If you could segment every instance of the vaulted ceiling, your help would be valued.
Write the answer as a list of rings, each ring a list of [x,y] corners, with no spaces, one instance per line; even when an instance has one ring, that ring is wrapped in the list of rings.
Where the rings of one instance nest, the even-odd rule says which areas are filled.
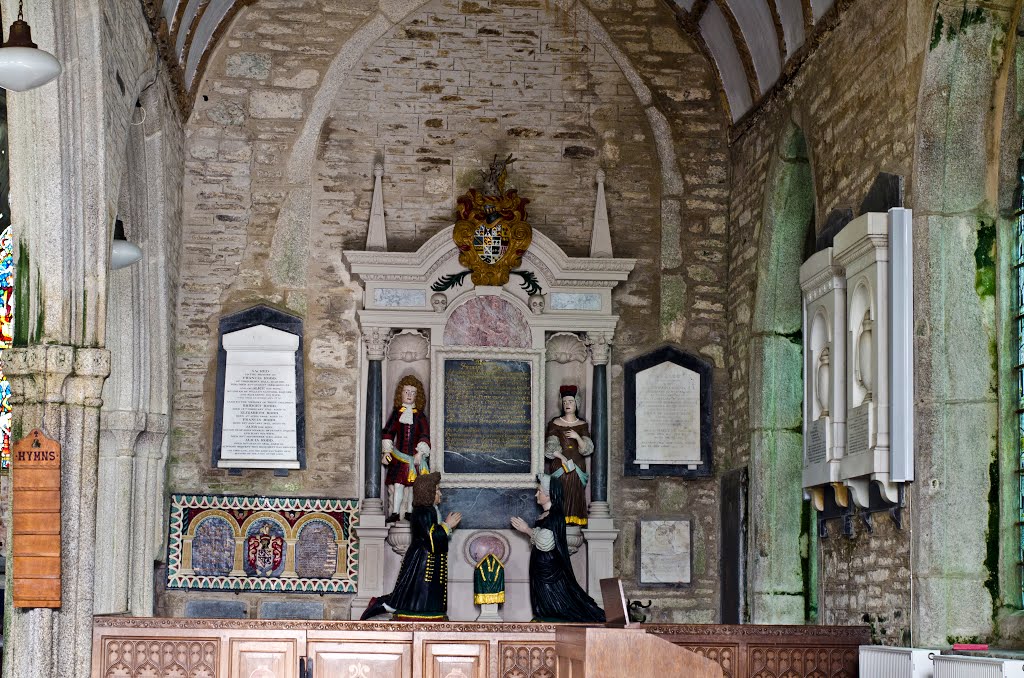
[[[703,43],[717,68],[733,121],[737,120],[752,108],[779,79],[788,63],[798,52],[835,0],[665,0],[677,13],[683,26]],[[162,2],[158,8],[166,25],[166,49],[172,53],[180,66],[185,89],[194,96],[207,61],[218,40],[240,9],[257,0],[143,0],[152,4]]]
[[[798,52],[819,22],[832,7],[834,0],[665,0],[676,7],[684,24],[692,32],[699,34],[716,66],[728,101],[731,114],[734,121],[750,110],[779,79],[786,65]]]

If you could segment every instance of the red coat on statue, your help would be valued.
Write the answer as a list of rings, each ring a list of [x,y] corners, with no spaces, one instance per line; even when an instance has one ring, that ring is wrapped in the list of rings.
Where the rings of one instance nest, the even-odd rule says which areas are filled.
[[[399,484],[412,487],[418,471],[423,474],[429,471],[426,456],[421,457],[422,461],[418,470],[414,469],[413,458],[417,451],[417,447],[422,443],[428,448],[430,444],[428,418],[416,409],[412,409],[412,424],[401,423],[400,418],[408,406],[402,406],[393,410],[382,431],[382,440],[390,440],[393,446],[391,452],[392,460],[387,466],[385,485]]]

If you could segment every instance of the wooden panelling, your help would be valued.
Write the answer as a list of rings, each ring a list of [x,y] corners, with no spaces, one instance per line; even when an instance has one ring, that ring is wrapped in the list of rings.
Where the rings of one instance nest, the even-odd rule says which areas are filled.
[[[404,678],[412,676],[412,643],[395,641],[373,642],[346,642],[312,641],[307,644],[307,655],[313,666],[312,678]]]
[[[527,644],[515,642],[498,642],[499,668],[498,678],[555,678],[557,667],[557,658],[553,644]]]
[[[487,656],[488,644],[484,642],[473,643],[431,642],[427,641],[424,646],[425,661],[424,678],[488,678],[488,663]]]
[[[94,644],[93,678],[163,678],[171,676],[217,676],[220,663],[220,640],[216,638],[162,639],[105,638]]]
[[[666,656],[664,643],[653,643],[655,636],[692,651],[679,665],[705,658],[721,668],[723,678],[854,678],[857,674],[857,647],[868,642],[868,629],[859,627],[723,625],[646,625],[639,629],[621,630],[546,624],[508,624],[177,619],[142,619],[99,617],[95,619],[93,678],[239,678],[298,678],[299,658],[308,658],[312,666],[311,678],[556,678],[582,678],[595,675],[585,663],[593,659],[630,669],[623,659],[630,651],[647,649],[643,660],[656,663]],[[670,678],[671,670],[659,669],[654,673],[633,672],[628,678]],[[587,630],[599,643],[597,650],[583,641]],[[631,634],[630,641],[616,651],[611,645]],[[623,675],[604,672],[601,678]],[[561,651],[556,653],[556,632]]]
[[[869,642],[868,627],[820,626],[709,625],[644,625],[645,630],[715,661],[721,666],[726,678],[855,678],[858,674],[858,647]]]
[[[233,639],[230,641],[228,678],[300,678],[298,674],[298,654],[295,640],[287,640]]]
[[[38,429],[34,429],[28,436],[14,444],[12,452],[12,534],[13,602],[15,607],[23,608],[36,607],[57,608],[61,607],[61,571],[60,567],[61,505],[60,487],[61,447],[57,441],[48,438]]]

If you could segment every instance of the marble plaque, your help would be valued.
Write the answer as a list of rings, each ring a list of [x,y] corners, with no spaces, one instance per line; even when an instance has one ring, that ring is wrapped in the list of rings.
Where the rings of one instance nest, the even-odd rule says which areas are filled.
[[[223,346],[226,353],[220,456],[222,466],[242,466],[253,465],[262,467],[299,468],[296,420],[296,354],[299,342],[298,336],[262,324],[222,335]]]
[[[422,290],[395,288],[376,288],[373,291],[374,305],[381,307],[414,308],[425,308],[427,304],[426,290]]]
[[[683,464],[694,467],[701,463],[700,397],[700,374],[667,360],[636,374],[636,458],[634,463],[644,469],[653,464]]]
[[[575,310],[600,311],[602,307],[601,300],[601,295],[596,293],[575,293],[555,292],[550,294],[550,308],[553,310]]]
[[[827,422],[826,418],[822,417],[812,422],[808,429],[806,458],[808,463],[814,464],[824,461],[826,457],[827,438],[826,433]]]
[[[640,522],[639,539],[639,584],[670,584],[691,583],[691,529],[689,520],[646,520]]]
[[[531,431],[532,419],[531,396],[531,364],[526,360],[446,359],[444,363],[444,472],[449,473],[529,473],[531,469]]]
[[[870,445],[870,428],[869,423],[870,411],[870,403],[868,402],[850,410],[847,425],[847,437],[846,454],[849,455],[867,452]]]

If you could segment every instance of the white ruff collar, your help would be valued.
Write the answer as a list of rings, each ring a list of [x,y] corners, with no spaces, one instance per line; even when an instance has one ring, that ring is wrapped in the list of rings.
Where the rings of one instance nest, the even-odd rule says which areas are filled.
[[[402,406],[400,411],[400,415],[399,422],[404,425],[413,425],[413,417],[415,410],[413,407]]]

